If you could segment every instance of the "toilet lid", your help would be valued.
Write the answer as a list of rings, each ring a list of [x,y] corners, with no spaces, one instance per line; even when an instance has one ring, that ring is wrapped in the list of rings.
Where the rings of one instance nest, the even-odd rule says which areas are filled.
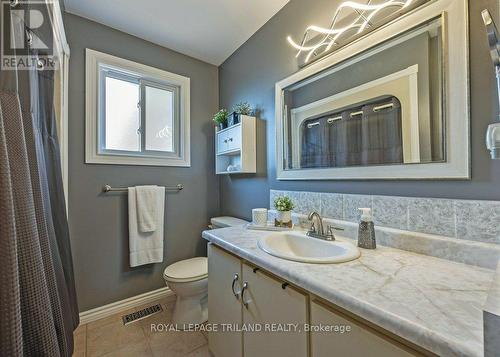
[[[248,223],[247,221],[237,218],[228,216],[222,216],[220,217],[215,217],[211,218],[211,224],[216,228],[239,226],[244,225]]]
[[[195,280],[200,279],[208,275],[208,259],[205,257],[196,257],[189,259],[183,260],[170,265],[164,270],[164,277],[177,280]]]

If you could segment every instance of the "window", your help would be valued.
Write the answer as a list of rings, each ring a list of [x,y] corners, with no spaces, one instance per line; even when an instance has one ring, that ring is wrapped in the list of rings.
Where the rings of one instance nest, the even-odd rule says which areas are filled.
[[[190,166],[189,147],[189,78],[87,49],[86,57],[87,65],[87,77],[86,100],[87,104],[86,123],[86,163],[175,166]]]
[[[102,99],[99,103],[98,117],[101,134],[99,144],[99,152],[105,154],[121,153],[136,154],[143,156],[166,156],[176,153],[177,149],[176,142],[178,135],[174,135],[176,129],[179,125],[178,111],[179,113],[178,102],[179,92],[178,87],[159,82],[150,81],[137,76],[129,75],[103,65],[99,68],[100,84],[98,89]]]

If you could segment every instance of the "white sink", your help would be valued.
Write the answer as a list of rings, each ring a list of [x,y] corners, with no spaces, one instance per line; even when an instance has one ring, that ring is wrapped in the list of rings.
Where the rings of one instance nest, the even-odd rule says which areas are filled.
[[[271,255],[284,259],[295,261],[310,263],[340,263],[350,261],[356,259],[360,256],[360,252],[358,248],[349,242],[335,241],[327,241],[309,237],[303,233],[299,232],[280,232],[278,233],[272,233],[262,238],[258,242],[259,248]]]

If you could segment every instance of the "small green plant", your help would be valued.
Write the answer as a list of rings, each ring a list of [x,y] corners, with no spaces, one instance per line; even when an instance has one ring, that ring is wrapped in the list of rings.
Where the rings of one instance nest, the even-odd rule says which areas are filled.
[[[221,109],[214,115],[213,120],[214,122],[219,125],[222,124],[226,124],[228,119],[228,111],[225,109]]]
[[[274,206],[276,210],[281,211],[289,211],[293,210],[294,206],[294,205],[291,199],[287,196],[279,196],[281,197],[277,197],[274,201]]]
[[[249,103],[245,101],[242,101],[233,106],[233,112],[234,112],[241,115],[251,115],[252,111],[252,109]]]

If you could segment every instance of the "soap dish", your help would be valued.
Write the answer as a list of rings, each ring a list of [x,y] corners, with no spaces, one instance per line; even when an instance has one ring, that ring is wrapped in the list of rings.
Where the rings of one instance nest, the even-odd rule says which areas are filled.
[[[249,223],[246,225],[246,229],[252,230],[273,231],[290,231],[294,229],[294,225],[292,223],[292,227],[276,227],[273,222],[268,221],[266,225],[257,225],[253,223]]]

